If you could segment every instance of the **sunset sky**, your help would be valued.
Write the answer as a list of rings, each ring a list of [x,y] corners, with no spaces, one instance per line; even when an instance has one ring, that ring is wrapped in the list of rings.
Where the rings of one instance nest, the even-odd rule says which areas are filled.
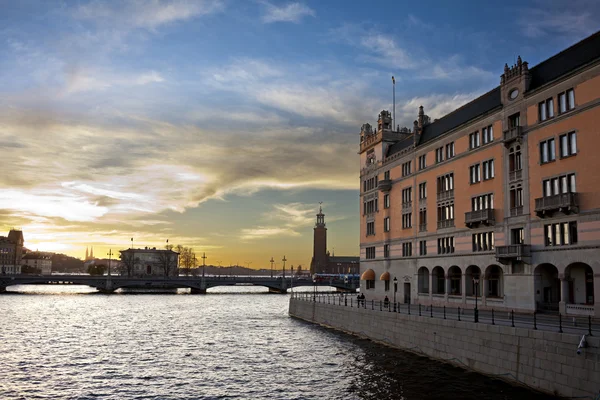
[[[285,254],[289,265],[308,267],[312,253],[312,229],[319,204],[322,200],[328,228],[328,248],[337,255],[359,255],[359,165],[357,153],[361,123],[374,123],[380,109],[392,109],[391,75],[396,76],[397,123],[411,127],[420,104],[431,118],[438,118],[497,85],[505,62],[512,64],[519,54],[532,66],[599,29],[600,1],[502,1],[490,6],[488,2],[307,0],[303,2],[211,0],[201,1],[0,1],[0,236],[13,227],[23,228],[26,247],[84,257],[86,246],[93,246],[96,257],[128,247],[133,236],[135,247],[181,244],[207,254],[207,264],[241,264],[255,268],[268,267],[272,255],[279,263]]]

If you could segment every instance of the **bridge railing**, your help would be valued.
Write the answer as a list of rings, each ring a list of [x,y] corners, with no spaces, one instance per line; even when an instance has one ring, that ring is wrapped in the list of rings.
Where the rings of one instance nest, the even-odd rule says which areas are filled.
[[[480,309],[415,304],[376,300],[362,300],[357,298],[358,294],[341,294],[296,292],[292,294],[292,298],[299,301],[313,302],[357,310],[361,309],[373,312],[383,312],[392,315],[397,313],[417,316],[421,318],[433,318],[454,320],[477,323],[508,326],[528,329],[600,336],[600,320],[591,316],[580,316],[557,314],[547,314],[535,312],[530,314],[516,313],[512,310]]]

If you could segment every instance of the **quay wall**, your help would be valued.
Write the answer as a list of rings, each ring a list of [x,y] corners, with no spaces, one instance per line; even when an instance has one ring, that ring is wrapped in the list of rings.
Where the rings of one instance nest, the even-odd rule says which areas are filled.
[[[291,298],[289,306],[290,316],[413,352],[485,374],[528,386],[536,390],[567,397],[598,399],[600,394],[600,337],[586,336],[587,348],[582,349],[580,355],[576,353],[581,337],[577,335],[503,326],[434,318],[345,307]]]

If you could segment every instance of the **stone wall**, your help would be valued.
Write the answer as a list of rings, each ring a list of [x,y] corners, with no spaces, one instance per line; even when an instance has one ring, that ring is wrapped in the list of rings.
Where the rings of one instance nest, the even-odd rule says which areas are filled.
[[[579,356],[576,352],[581,337],[576,335],[494,325],[430,318],[423,316],[374,311],[312,302],[299,299],[290,299],[289,314],[294,317],[363,337],[392,346],[444,361],[485,374],[526,385],[534,389],[564,396],[596,399],[600,394],[600,338],[586,336],[588,347],[582,350]]]

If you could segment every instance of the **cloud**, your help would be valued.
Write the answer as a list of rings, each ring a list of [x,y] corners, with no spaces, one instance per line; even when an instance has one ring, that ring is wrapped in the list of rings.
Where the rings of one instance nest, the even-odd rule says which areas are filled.
[[[223,2],[219,0],[174,0],[170,1],[156,0],[133,0],[126,2],[111,2],[95,1],[80,6],[74,11],[74,15],[77,19],[88,20],[111,25],[117,25],[125,28],[132,27],[154,29],[164,25],[215,13],[223,10]]]
[[[395,41],[389,36],[377,33],[373,33],[362,37],[360,42],[363,47],[377,55],[376,59],[378,63],[386,65],[392,65],[397,68],[404,69],[412,69],[416,68],[418,64],[414,59],[414,56],[410,57],[407,51],[399,47]]]
[[[544,7],[527,9],[522,12],[520,17],[518,23],[524,35],[530,38],[539,38],[550,35],[562,35],[577,38],[581,38],[590,34],[597,30],[597,21],[592,13],[585,9],[579,9],[574,5],[570,4],[566,7],[564,5],[559,7],[555,6],[548,8],[544,4]]]
[[[290,22],[299,23],[302,18],[306,16],[315,16],[315,11],[307,6],[298,2],[290,3],[284,6],[279,7],[267,2],[262,2],[266,7],[266,12],[262,17],[263,22],[267,23],[280,22]]]
[[[258,228],[242,229],[241,232],[240,239],[245,240],[251,240],[262,239],[271,237],[276,236],[289,236],[296,237],[301,235],[301,234],[289,228],[269,227],[256,227]]]
[[[71,66],[65,73],[65,82],[64,93],[69,94],[91,91],[102,91],[117,86],[141,86],[154,83],[164,82],[164,78],[156,71],[148,71],[144,72],[127,74],[101,70],[84,68]]]

